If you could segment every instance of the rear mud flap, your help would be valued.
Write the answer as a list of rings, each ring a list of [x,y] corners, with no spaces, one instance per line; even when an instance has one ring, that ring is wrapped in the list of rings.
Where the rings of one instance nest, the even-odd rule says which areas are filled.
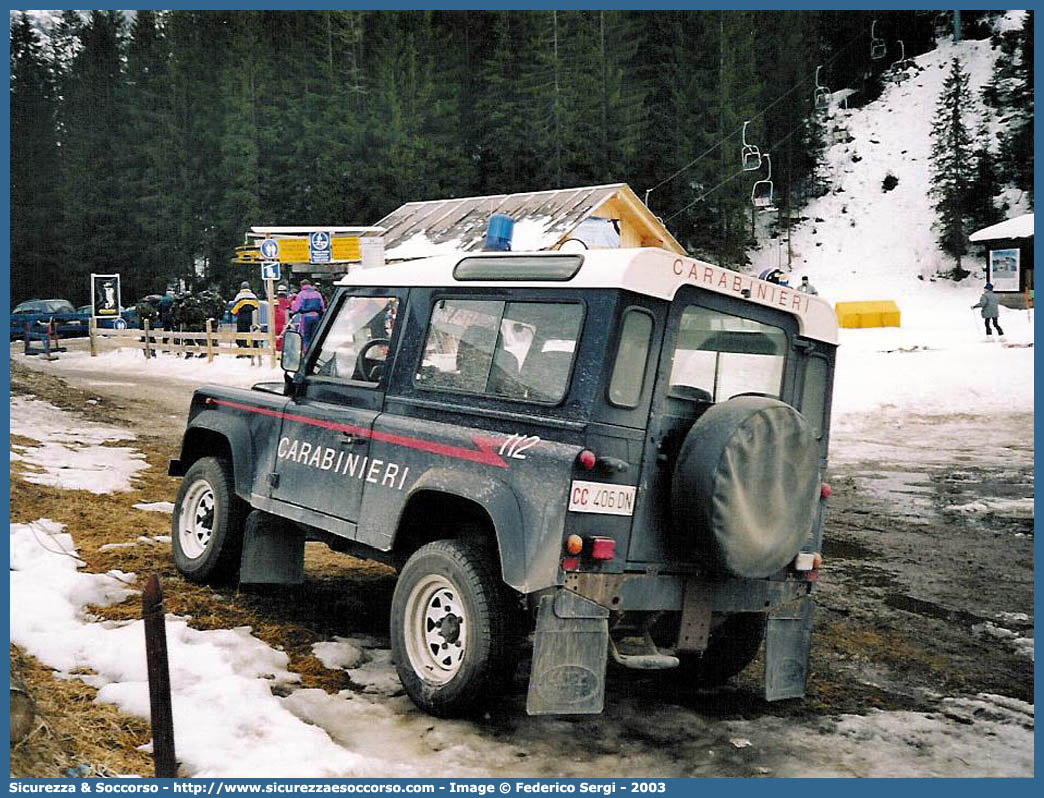
[[[531,715],[558,714],[596,714],[602,711],[604,704],[605,674],[609,639],[608,628],[608,610],[567,590],[558,590],[555,594],[541,597],[538,610],[532,666],[527,701],[527,713]]]
[[[276,584],[293,585],[303,583],[304,535],[294,524],[259,510],[253,510],[248,516],[245,525],[239,582],[246,584]]]
[[[767,619],[765,654],[765,700],[770,701],[803,697],[805,693],[808,667],[814,605],[811,597],[806,596],[798,601],[789,603],[772,611]]]

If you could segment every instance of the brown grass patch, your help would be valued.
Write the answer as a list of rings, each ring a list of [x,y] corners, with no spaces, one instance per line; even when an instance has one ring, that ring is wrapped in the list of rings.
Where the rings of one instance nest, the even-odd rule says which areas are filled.
[[[23,679],[36,704],[36,718],[32,730],[25,739],[10,748],[10,776],[15,777],[64,777],[67,769],[86,764],[89,777],[127,775],[153,776],[154,768],[151,755],[135,749],[152,739],[149,724],[143,719],[121,713],[112,706],[95,702],[96,691],[79,680],[58,679],[34,658],[25,654],[12,644],[10,648],[10,669]]]
[[[45,517],[66,525],[89,572],[102,573],[115,569],[137,574],[139,586],[150,573],[157,573],[163,581],[166,611],[188,617],[191,627],[202,630],[249,626],[259,639],[288,653],[290,670],[300,674],[303,687],[317,687],[332,693],[351,687],[348,673],[325,668],[312,653],[312,644],[339,635],[385,636],[395,573],[387,566],[334,553],[321,543],[306,545],[306,582],[294,587],[211,588],[184,580],[174,567],[170,543],[137,540],[172,534],[169,514],[132,509],[135,503],[173,500],[179,481],[166,475],[167,462],[177,445],[174,435],[136,438],[131,444],[145,455],[148,467],[135,477],[131,492],[97,495],[84,491],[66,491],[25,482],[13,463],[10,496],[11,522],[27,523]],[[77,733],[73,728],[54,735],[46,752],[21,758],[19,775],[60,775],[78,754],[89,741],[78,739],[83,734],[92,735],[114,752],[125,747],[133,760],[133,746],[148,740],[148,734],[132,743],[114,720]],[[119,406],[102,399],[88,406],[84,402],[95,395],[71,388],[59,379],[12,365],[12,393],[31,394],[105,424],[126,425]],[[96,693],[81,682],[55,680],[48,670],[33,661],[32,666],[62,688],[51,692],[56,708],[75,717]],[[140,597],[133,596],[117,606],[87,608],[93,615],[109,621],[141,618]],[[114,772],[151,774],[151,757],[141,755],[148,765],[134,769],[121,764],[107,765]],[[135,546],[102,550],[106,543],[131,543]],[[19,439],[13,443],[30,446],[36,442]],[[97,757],[84,755],[78,761],[93,762]],[[105,708],[113,717],[122,718],[111,706]]]

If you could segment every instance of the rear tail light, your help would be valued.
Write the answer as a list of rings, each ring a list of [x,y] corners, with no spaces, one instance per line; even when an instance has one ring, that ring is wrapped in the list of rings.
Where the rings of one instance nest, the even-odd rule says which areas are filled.
[[[562,559],[561,566],[563,571],[575,571],[579,570],[579,558],[574,557]]]
[[[826,499],[830,497],[832,493],[831,486],[825,482],[821,484],[821,489],[820,494],[822,499]]]
[[[596,537],[590,538],[591,544],[590,555],[593,560],[612,560],[615,554],[615,540],[610,538]]]
[[[585,470],[589,471],[594,469],[597,463],[597,457],[593,451],[586,449],[580,452],[577,458],[578,464]]]
[[[583,548],[583,540],[579,535],[573,534],[566,539],[565,548],[568,554],[573,555],[579,555]]]

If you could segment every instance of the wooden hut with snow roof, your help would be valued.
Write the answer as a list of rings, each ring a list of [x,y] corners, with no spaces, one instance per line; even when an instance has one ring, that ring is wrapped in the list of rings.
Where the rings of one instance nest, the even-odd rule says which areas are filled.
[[[1032,300],[1033,284],[1033,258],[1034,228],[1033,213],[1015,217],[972,233],[969,238],[970,242],[982,244],[986,248],[987,262],[986,269],[987,281],[991,282],[1000,301],[1008,307],[1026,307]]]
[[[379,221],[376,226],[384,229],[385,255],[387,261],[398,261],[483,249],[491,218],[497,214],[508,216],[514,221],[511,245],[512,251],[567,250],[606,248],[658,247],[684,255],[686,251],[625,182],[605,185],[522,193],[423,201],[406,203]]]

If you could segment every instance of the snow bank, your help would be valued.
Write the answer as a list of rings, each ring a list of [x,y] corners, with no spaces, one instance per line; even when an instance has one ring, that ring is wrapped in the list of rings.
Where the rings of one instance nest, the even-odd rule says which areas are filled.
[[[96,494],[131,491],[131,479],[147,466],[144,455],[133,448],[106,446],[109,442],[133,439],[134,434],[122,428],[110,427],[85,420],[41,400],[12,395],[10,402],[11,434],[29,438],[40,442],[38,446],[14,446],[18,451],[12,453],[12,461],[21,461],[29,467],[21,476],[25,481],[66,490],[86,490]]]
[[[216,357],[212,363],[208,363],[205,358],[179,358],[171,354],[161,354],[155,358],[145,361],[140,349],[124,348],[105,352],[93,358],[85,351],[72,351],[63,353],[59,359],[48,364],[48,370],[56,373],[69,372],[89,373],[138,377],[150,375],[198,384],[210,383],[236,387],[248,387],[259,382],[283,380],[283,372],[279,367],[273,368],[266,365],[252,366],[248,358],[241,359],[225,355]],[[104,385],[118,384],[106,379]]]
[[[145,511],[157,512],[170,514],[173,513],[174,507],[173,503],[168,501],[156,502],[140,503],[133,505],[133,508]]]
[[[333,743],[326,732],[295,717],[271,691],[295,683],[299,677],[287,670],[288,657],[252,636],[248,627],[200,632],[189,627],[186,619],[167,616],[167,629],[176,749],[186,775],[198,776],[302,777],[395,775],[395,764],[360,756]],[[64,677],[79,678],[98,689],[97,700],[116,705],[125,712],[148,718],[149,706],[143,622],[96,622],[84,610],[87,604],[105,605],[120,602],[136,592],[129,587],[135,576],[115,571],[100,575],[81,572],[71,536],[53,521],[42,519],[31,524],[11,524],[11,640]]]

